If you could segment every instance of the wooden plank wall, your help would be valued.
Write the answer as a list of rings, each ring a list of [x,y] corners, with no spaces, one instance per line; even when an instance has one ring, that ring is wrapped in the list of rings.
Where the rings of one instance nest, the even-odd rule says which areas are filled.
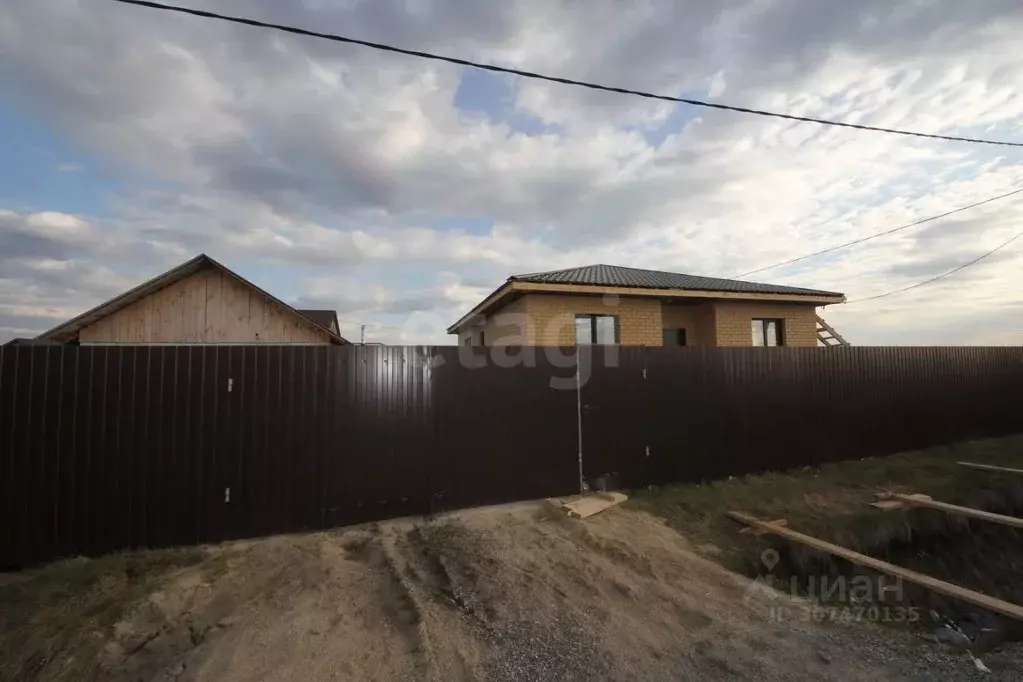
[[[281,306],[230,276],[214,269],[206,269],[156,292],[82,329],[79,336],[80,343],[299,343],[328,344],[330,338],[318,327],[290,313]]]

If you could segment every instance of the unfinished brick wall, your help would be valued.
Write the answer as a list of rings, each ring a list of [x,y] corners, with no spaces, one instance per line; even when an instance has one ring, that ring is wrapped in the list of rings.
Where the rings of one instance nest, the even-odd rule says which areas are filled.
[[[458,333],[459,345],[479,345],[479,336],[482,331],[485,346],[506,345],[533,345],[528,331],[529,321],[526,311],[526,305],[524,297],[512,301],[503,307],[497,312],[487,316],[483,325],[468,325],[461,328]],[[469,344],[465,341],[470,338]]]
[[[672,303],[666,302],[662,304],[662,320],[664,329],[686,329],[687,346],[706,346],[711,347],[716,345],[716,333],[714,301],[710,300],[696,304]]]
[[[459,345],[471,336],[473,345],[479,345],[479,332],[483,330],[485,346],[506,345],[570,346],[575,344],[575,315],[580,314],[610,314],[619,316],[620,344],[631,346],[662,346],[664,329],[686,328],[689,346],[752,346],[751,320],[755,318],[784,319],[783,344],[789,346],[813,347],[817,345],[815,306],[809,304],[711,299],[690,305],[663,301],[655,297],[623,297],[615,296],[527,293],[487,316],[483,326],[466,326],[459,330]]]
[[[487,317],[484,329],[485,346],[504,345],[531,345],[529,333],[529,320],[526,310],[526,298],[518,298],[502,308],[498,313]]]
[[[783,341],[785,346],[813,347],[817,345],[815,306],[803,304],[743,301],[715,301],[716,346],[752,346],[751,322],[755,318],[772,318],[784,320]]]
[[[523,297],[528,321],[526,335],[532,345],[575,345],[575,314],[607,314],[619,316],[620,341],[622,345],[640,346],[638,345],[659,346],[662,340],[661,300],[654,298],[544,294],[530,294]]]

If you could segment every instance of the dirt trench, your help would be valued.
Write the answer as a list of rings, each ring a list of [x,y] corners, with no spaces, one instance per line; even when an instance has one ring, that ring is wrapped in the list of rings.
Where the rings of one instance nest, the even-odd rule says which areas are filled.
[[[962,654],[922,642],[908,634],[862,624],[822,624],[775,616],[778,603],[801,605],[783,596],[750,589],[751,582],[694,553],[684,538],[649,515],[620,508],[583,521],[567,519],[537,502],[461,512],[426,521],[397,521],[332,532],[285,536],[212,548],[219,567],[214,573],[202,565],[179,570],[106,632],[98,663],[103,680],[213,681],[296,680],[611,680],[746,679],[769,680],[1021,679],[1023,672],[1012,655],[987,661],[993,672],[982,676]],[[60,664],[70,654],[40,670],[37,679],[60,679]]]
[[[1018,579],[1023,566],[1023,531],[991,522],[975,520],[937,510],[919,508],[891,514],[891,518],[875,526],[867,533],[847,531],[829,539],[860,552],[935,578],[1017,604],[1023,603],[1023,583]],[[878,589],[878,574],[833,556],[775,539],[764,542],[777,550],[778,564],[770,570],[781,584],[799,587],[795,592],[811,596],[822,597],[821,580],[837,585],[837,581],[868,580],[872,586],[870,591],[882,598],[879,602],[882,609],[912,609],[918,617],[909,627],[928,638],[943,627],[942,623],[951,622],[973,641],[969,648],[977,655],[984,655],[1011,643],[1023,641],[1023,624],[908,582],[902,582],[897,590]],[[1014,517],[1023,516],[1023,489],[1014,487],[1001,491],[986,490],[969,503],[979,509]],[[765,571],[759,561],[752,561],[748,573],[752,577]],[[837,605],[849,605],[846,593],[832,602]],[[890,586],[896,581],[882,578]]]

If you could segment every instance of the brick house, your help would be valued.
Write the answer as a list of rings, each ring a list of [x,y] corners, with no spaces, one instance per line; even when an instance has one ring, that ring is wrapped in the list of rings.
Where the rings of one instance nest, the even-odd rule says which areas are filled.
[[[513,276],[450,327],[447,332],[458,335],[459,345],[534,345],[617,344],[637,346],[818,346],[818,307],[846,301],[842,293],[606,265],[596,265]]]
[[[344,345],[350,343],[340,336],[336,313],[332,310],[297,310],[206,255],[200,255],[115,297],[40,335],[34,342],[74,343],[83,345],[106,344],[259,344]]]

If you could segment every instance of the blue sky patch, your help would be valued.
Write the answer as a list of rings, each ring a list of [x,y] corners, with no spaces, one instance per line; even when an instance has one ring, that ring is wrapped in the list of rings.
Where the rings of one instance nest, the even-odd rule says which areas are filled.
[[[43,210],[96,215],[104,212],[106,196],[122,188],[122,184],[112,177],[101,160],[81,153],[38,120],[20,114],[12,104],[0,99],[0,149],[4,150],[4,161],[0,166],[0,204],[34,210]]]
[[[514,90],[510,83],[511,76],[488,72],[476,69],[465,68],[453,101],[456,108],[469,113],[483,114],[493,122],[506,124],[514,131],[529,135],[537,135],[560,132],[561,126],[548,124],[538,118],[517,110],[514,105]]]

